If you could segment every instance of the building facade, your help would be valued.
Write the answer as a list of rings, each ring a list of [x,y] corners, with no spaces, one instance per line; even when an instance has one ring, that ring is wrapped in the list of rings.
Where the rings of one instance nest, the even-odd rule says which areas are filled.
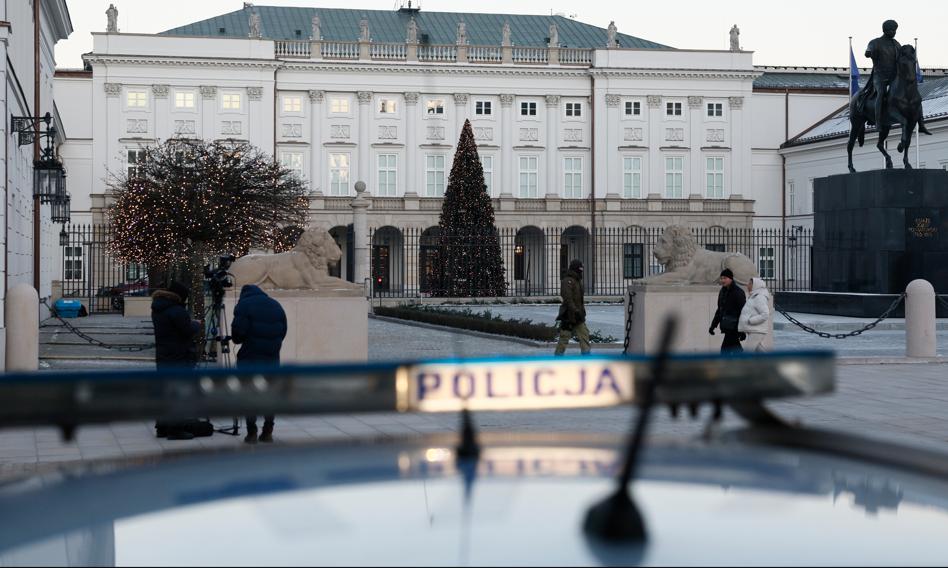
[[[42,203],[37,211],[34,199],[34,160],[38,158],[38,146],[12,129],[13,117],[38,117],[50,112],[50,125],[59,130],[54,142],[58,146],[69,133],[64,131],[54,98],[54,47],[57,42],[66,38],[73,30],[65,0],[35,0],[31,2],[6,2],[0,5],[0,67],[4,88],[0,93],[4,117],[0,127],[5,143],[3,162],[4,182],[1,190],[6,205],[2,210],[3,243],[0,265],[3,275],[2,300],[6,299],[6,290],[22,282],[36,287],[41,298],[50,298],[52,280],[59,277],[59,227],[50,222],[50,206]],[[5,362],[6,316],[4,312],[0,328],[0,363]],[[4,310],[4,302],[0,300],[0,310]]]
[[[812,72],[755,68],[752,52],[675,49],[559,16],[490,15],[429,13],[404,9],[390,12],[245,6],[242,10],[158,34],[96,33],[85,71],[61,72],[56,87],[70,103],[67,121],[78,140],[67,143],[71,182],[80,179],[73,206],[76,221],[102,223],[109,203],[109,183],[120,173],[133,172],[142,148],[175,137],[247,141],[271,153],[309,182],[312,223],[330,230],[344,248],[350,246],[354,183],[360,179],[369,186],[369,231],[404,247],[407,231],[425,232],[436,227],[458,136],[465,121],[471,120],[500,229],[543,235],[543,247],[552,238],[594,249],[590,256],[622,253],[596,250],[595,238],[600,230],[657,230],[674,223],[701,229],[741,230],[782,227],[784,208],[781,144],[836,108],[845,97],[839,90],[813,87]],[[791,88],[769,78],[803,74],[811,78]]]

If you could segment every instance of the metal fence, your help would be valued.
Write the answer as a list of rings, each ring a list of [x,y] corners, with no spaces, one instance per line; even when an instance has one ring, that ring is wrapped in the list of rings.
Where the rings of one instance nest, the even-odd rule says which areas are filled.
[[[574,226],[566,228],[501,228],[497,233],[506,284],[505,297],[538,297],[559,295],[561,277],[572,259],[581,259],[586,268],[584,277],[587,295],[620,297],[634,280],[661,273],[665,270],[654,257],[655,246],[664,232],[663,228],[597,228],[594,235],[584,227]],[[370,271],[372,296],[393,298],[422,298],[435,296],[439,288],[439,266],[448,247],[465,249],[472,258],[482,255],[492,239],[442,236],[438,227],[400,229],[390,226],[370,231]],[[68,242],[63,246],[62,263],[63,297],[83,299],[91,313],[121,312],[125,297],[150,293],[146,266],[120,263],[109,255],[107,249],[111,234],[108,225],[72,225],[66,227]],[[728,229],[693,229],[698,245],[708,250],[738,252],[750,258],[773,291],[810,291],[813,234],[808,230]],[[329,270],[331,274],[353,280],[353,235],[351,229],[331,232],[343,252],[343,260]],[[479,290],[471,296],[492,296],[491,290]]]
[[[661,273],[665,270],[654,257],[655,247],[664,231],[660,228],[598,228],[594,235],[582,227],[575,226],[564,229],[527,227],[520,229],[504,228],[497,231],[507,286],[506,297],[554,296],[559,294],[561,279],[571,259],[581,259],[586,267],[584,277],[587,295],[621,296],[634,280]],[[438,294],[438,266],[447,247],[458,247],[466,240],[462,237],[444,238],[436,226],[426,229],[386,227],[370,231],[372,296],[400,298],[430,297]],[[810,289],[811,277],[810,270],[813,238],[811,230],[731,229],[693,229],[697,244],[707,250],[742,253],[753,261],[760,275],[773,291],[805,291]],[[346,241],[350,236],[337,235],[337,240],[344,251],[351,248]],[[471,257],[481,252],[471,239],[467,242]],[[471,296],[492,296],[489,290],[479,290]],[[343,274],[341,265],[335,272]]]
[[[68,225],[64,228],[68,238],[62,248],[62,269],[61,276],[63,297],[82,300],[90,313],[100,313],[121,312],[124,307],[124,299],[129,296],[149,294],[149,287],[146,268],[141,265],[121,263],[108,254],[108,245],[111,239],[111,232],[108,225]]]

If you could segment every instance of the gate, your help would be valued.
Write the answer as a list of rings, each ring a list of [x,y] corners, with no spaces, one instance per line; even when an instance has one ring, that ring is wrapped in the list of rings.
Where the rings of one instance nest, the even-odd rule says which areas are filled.
[[[120,263],[108,254],[108,245],[111,235],[109,225],[68,225],[64,228],[69,238],[62,248],[62,275],[63,297],[81,300],[91,314],[114,313],[122,313],[124,306],[125,298],[129,296],[146,296],[150,293],[146,267],[142,265]]]

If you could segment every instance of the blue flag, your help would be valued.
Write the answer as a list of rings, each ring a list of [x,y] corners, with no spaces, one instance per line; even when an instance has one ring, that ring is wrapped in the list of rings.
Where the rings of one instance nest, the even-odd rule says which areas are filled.
[[[859,83],[860,75],[851,44],[850,47],[850,97],[855,96],[859,90]]]

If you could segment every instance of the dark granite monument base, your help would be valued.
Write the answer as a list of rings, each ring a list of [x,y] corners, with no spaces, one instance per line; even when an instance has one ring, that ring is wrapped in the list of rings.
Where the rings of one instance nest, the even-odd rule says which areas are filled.
[[[901,294],[912,280],[921,278],[930,282],[940,294],[948,294],[948,172],[941,170],[916,170],[892,169],[831,176],[814,180],[814,208],[813,289],[822,292],[873,294]]]
[[[782,310],[795,314],[803,313],[810,314],[831,315],[860,318],[877,318],[886,310],[898,296],[897,294],[854,294],[815,292],[777,292],[775,296],[775,305]],[[948,308],[936,300],[936,318],[948,318]],[[892,313],[889,317],[898,318],[904,318],[904,301]],[[940,296],[948,303],[948,294]]]

